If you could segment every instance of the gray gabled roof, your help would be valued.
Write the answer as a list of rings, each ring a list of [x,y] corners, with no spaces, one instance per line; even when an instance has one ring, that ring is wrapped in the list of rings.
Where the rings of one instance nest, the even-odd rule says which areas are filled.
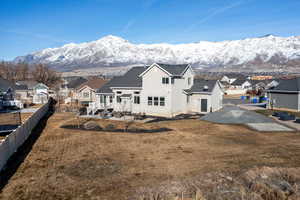
[[[71,89],[75,89],[76,88],[82,84],[88,81],[88,80],[82,77],[79,77],[79,78],[72,80],[67,84],[67,88]]]
[[[14,90],[28,90],[28,86],[26,85],[16,84],[14,88],[16,89]]]
[[[157,63],[158,65],[169,73],[173,76],[181,76],[182,74],[189,65],[190,64],[185,64],[175,65],[167,64]]]
[[[144,66],[146,67],[134,67],[132,68],[122,76],[113,78],[96,91],[98,92],[96,93],[112,93],[111,87],[142,87],[142,77],[139,77],[140,74],[146,70],[149,66]]]
[[[26,85],[27,87],[27,89],[31,90],[39,83],[37,81],[31,80],[28,80],[24,81],[17,81],[17,85]]]
[[[251,82],[246,79],[242,78],[238,78],[240,79],[236,79],[231,85],[238,86],[240,86],[247,81],[251,83]]]
[[[0,91],[2,92],[6,92],[9,88],[13,89],[15,85],[10,81],[7,80],[0,77]]]
[[[186,90],[184,90],[185,92],[190,94],[195,93],[209,93],[213,91],[213,89],[218,82],[217,80],[210,80],[198,79],[194,79],[194,83],[192,87],[190,89]]]
[[[300,77],[297,78],[284,80],[280,80],[278,85],[271,90],[268,91],[272,92],[280,91],[282,92],[286,91],[287,92],[300,92]]]

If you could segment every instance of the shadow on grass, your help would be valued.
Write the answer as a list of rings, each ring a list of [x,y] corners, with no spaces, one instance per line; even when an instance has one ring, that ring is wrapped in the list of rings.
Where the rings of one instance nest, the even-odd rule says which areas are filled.
[[[24,144],[19,147],[16,153],[13,154],[8,161],[5,167],[1,172],[0,177],[0,193],[2,190],[7,184],[10,179],[15,173],[26,158],[27,156],[30,152],[33,146],[37,140],[40,136],[44,129],[47,124],[48,119],[49,119],[54,112],[54,105],[55,103],[53,99],[50,105],[49,110],[45,116],[39,121],[38,125],[34,128],[32,132],[28,138],[24,143]]]
[[[92,129],[86,129],[82,126],[84,125],[64,125],[60,127],[62,128],[74,130],[90,131],[105,132],[122,132],[135,134],[152,133],[160,133],[165,132],[172,131],[172,129],[166,128],[147,129],[132,128],[124,129],[118,129],[114,128],[108,129],[102,129],[101,127],[97,127]]]

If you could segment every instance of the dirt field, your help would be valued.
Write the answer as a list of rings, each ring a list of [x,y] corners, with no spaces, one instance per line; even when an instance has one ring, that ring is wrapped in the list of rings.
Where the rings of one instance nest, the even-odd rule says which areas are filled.
[[[24,199],[94,199],[109,200],[130,199],[140,187],[151,187],[168,180],[172,180],[196,176],[210,172],[223,171],[231,173],[238,173],[256,166],[287,167],[300,167],[300,133],[258,133],[241,126],[210,124],[212,123],[196,120],[169,121],[140,125],[146,128],[161,127],[173,129],[172,131],[156,133],[127,133],[121,132],[117,133],[101,131],[88,131],[64,129],[59,126],[78,123],[71,113],[57,113],[50,117],[44,130],[23,162],[0,193],[0,199],[9,199],[13,200]],[[121,128],[125,125],[121,123],[99,120],[97,122],[103,127],[112,122]],[[137,123],[132,126],[141,127]]]

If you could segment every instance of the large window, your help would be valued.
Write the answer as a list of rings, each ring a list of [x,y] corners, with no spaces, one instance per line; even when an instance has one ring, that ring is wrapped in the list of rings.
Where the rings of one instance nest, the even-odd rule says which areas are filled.
[[[113,101],[113,96],[109,96],[109,102],[112,103]]]
[[[159,104],[159,98],[158,97],[154,97],[154,106],[158,106]]]
[[[155,106],[165,106],[165,97],[148,97],[148,105],[150,106],[154,105]]]
[[[163,77],[162,80],[162,84],[169,84],[169,78],[167,77]]]
[[[148,97],[148,105],[151,106],[152,106],[153,101],[153,97]]]
[[[165,106],[165,97],[160,97],[160,106]]]
[[[140,104],[140,96],[134,96],[134,104]]]
[[[100,95],[100,103],[104,103],[104,95]]]

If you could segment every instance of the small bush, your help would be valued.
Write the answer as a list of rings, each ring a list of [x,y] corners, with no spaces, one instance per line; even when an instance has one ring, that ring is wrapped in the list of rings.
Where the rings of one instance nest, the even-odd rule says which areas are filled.
[[[115,125],[111,124],[109,124],[105,126],[105,130],[110,131],[114,130],[115,129]]]
[[[102,130],[102,128],[94,121],[87,121],[89,122],[85,122],[83,125],[83,128],[86,130]]]

